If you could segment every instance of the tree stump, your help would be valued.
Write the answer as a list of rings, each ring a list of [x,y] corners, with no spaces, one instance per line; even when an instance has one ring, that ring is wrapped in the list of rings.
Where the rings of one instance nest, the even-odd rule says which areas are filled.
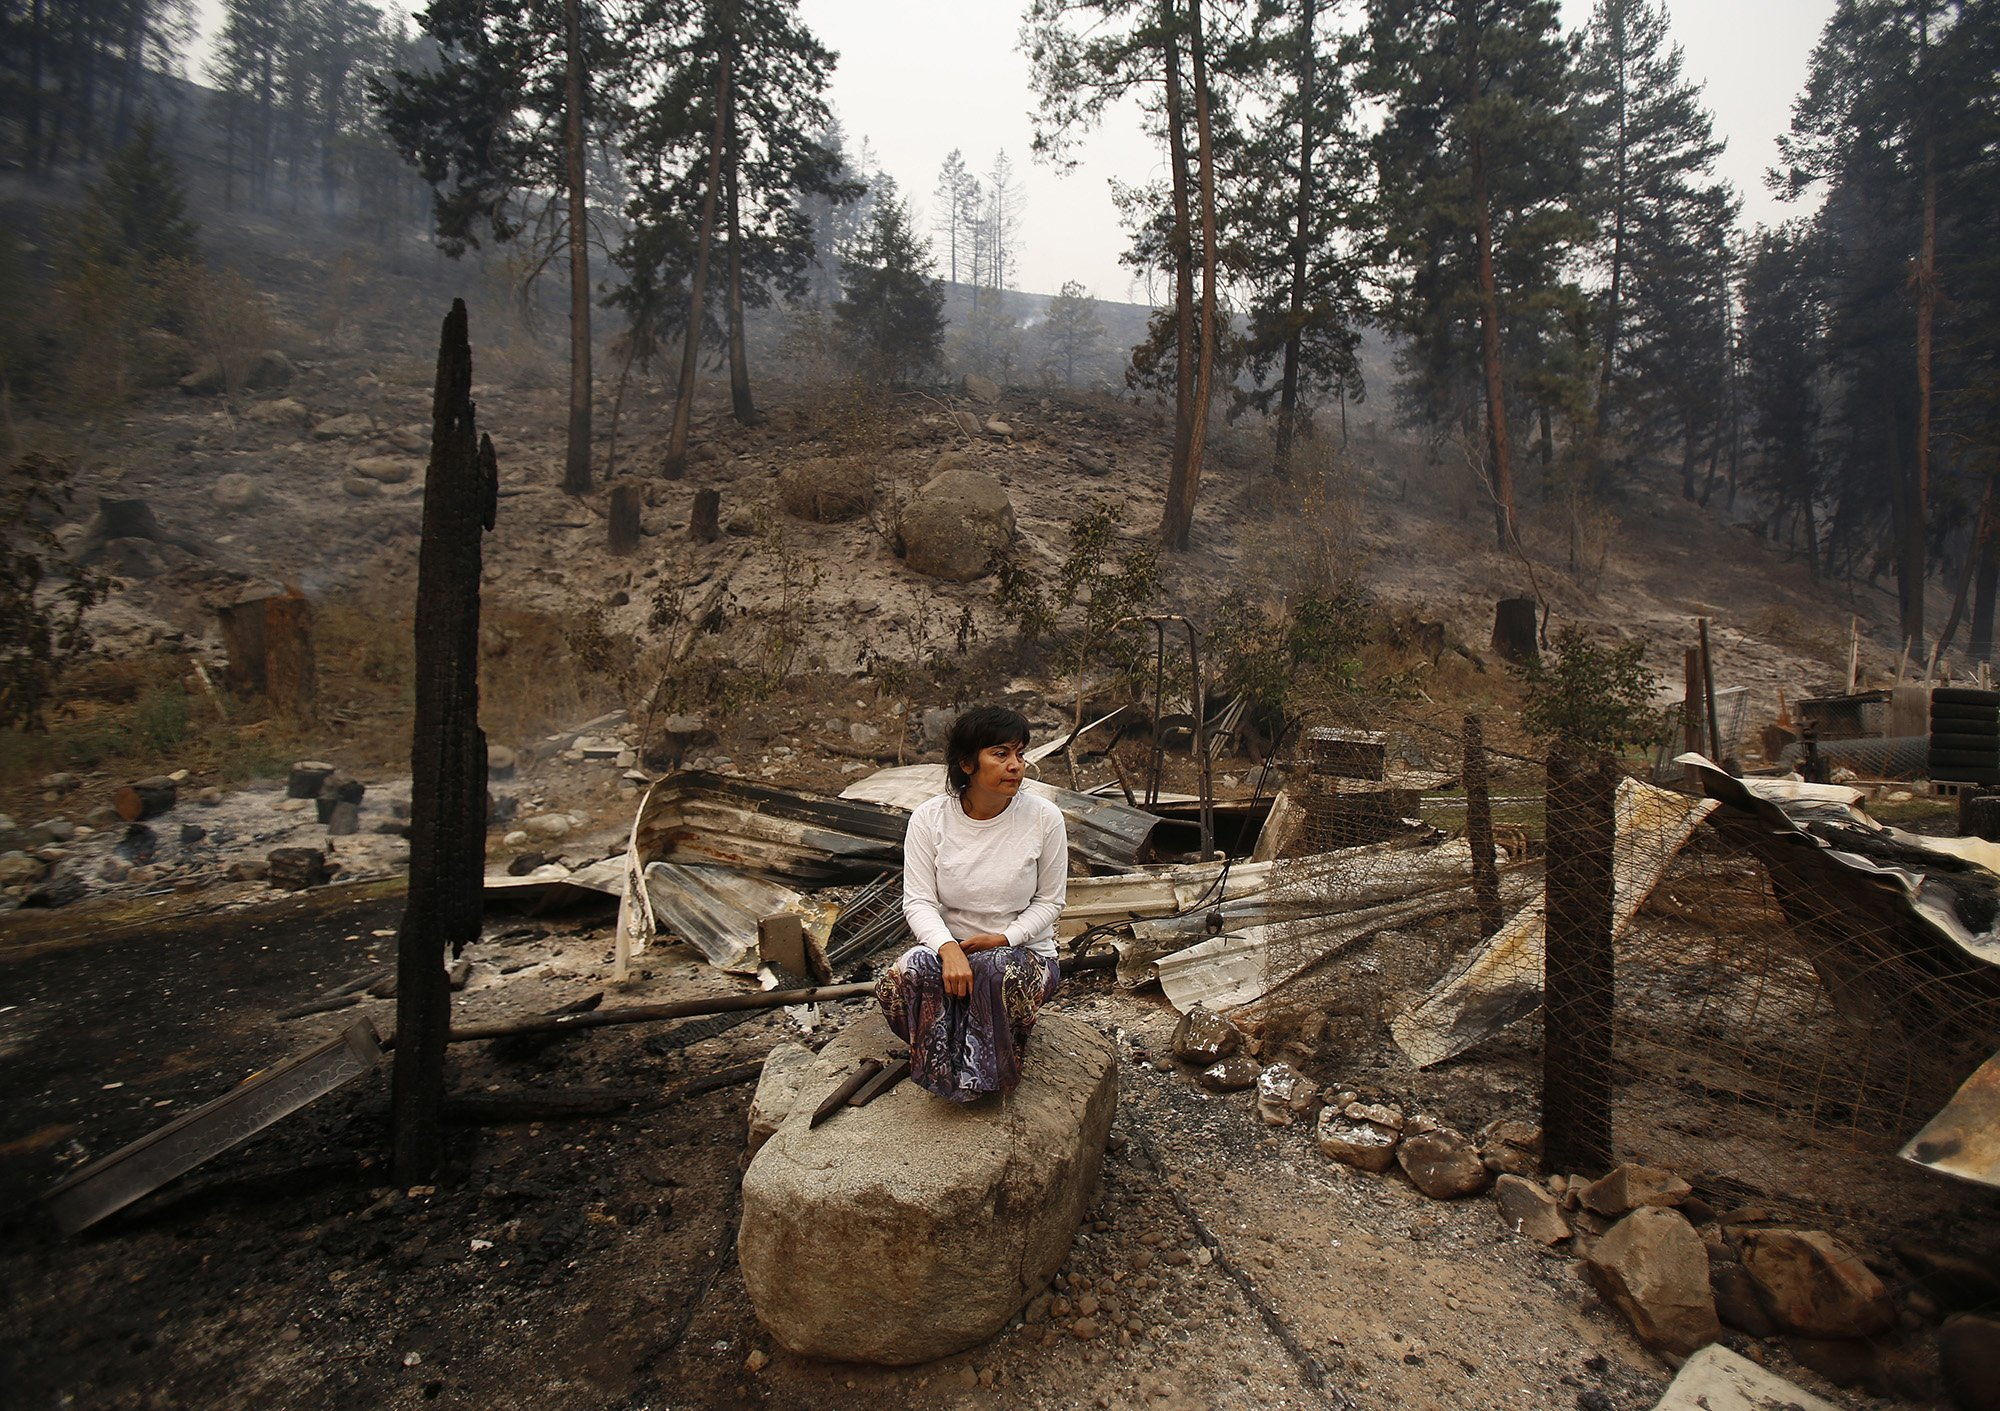
[[[302,890],[325,884],[327,877],[324,852],[316,849],[289,847],[273,850],[267,857],[268,879],[271,886],[289,890]]]
[[[1959,831],[1962,836],[1976,837],[1989,841],[2000,842],[2000,794],[1982,794],[1964,799],[1961,811],[1962,819]]]
[[[119,788],[114,796],[114,808],[121,819],[129,823],[153,817],[174,807],[177,800],[177,786],[174,780],[164,777],[155,777],[126,784]]]
[[[299,799],[317,799],[327,779],[335,773],[334,766],[323,762],[309,760],[296,762],[290,767],[286,793],[288,798]]]
[[[234,694],[245,697],[264,692],[266,677],[264,627],[266,598],[258,597],[220,608],[217,612],[226,652],[225,683]]]
[[[302,596],[285,595],[264,600],[265,691],[274,711],[296,718],[310,716],[316,695],[316,680],[312,633],[311,603]]]
[[[718,489],[706,488],[697,491],[693,501],[688,536],[693,542],[714,543],[720,534],[719,515],[720,494]]]
[[[1538,659],[1538,609],[1535,599],[1518,597],[1497,600],[1491,648],[1505,659],[1516,663]]]
[[[611,487],[608,505],[608,520],[609,550],[615,554],[630,553],[639,546],[642,534],[641,520],[642,490],[638,482],[627,479],[618,482]]]

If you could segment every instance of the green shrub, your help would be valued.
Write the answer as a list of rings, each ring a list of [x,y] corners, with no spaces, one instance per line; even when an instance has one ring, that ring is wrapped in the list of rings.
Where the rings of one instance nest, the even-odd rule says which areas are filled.
[[[1508,667],[1526,688],[1527,700],[1522,717],[1524,728],[1544,741],[1590,750],[1619,751],[1628,746],[1653,743],[1660,715],[1652,704],[1656,681],[1644,664],[1644,643],[1637,640],[1600,648],[1571,626],[1558,631],[1548,655]]]

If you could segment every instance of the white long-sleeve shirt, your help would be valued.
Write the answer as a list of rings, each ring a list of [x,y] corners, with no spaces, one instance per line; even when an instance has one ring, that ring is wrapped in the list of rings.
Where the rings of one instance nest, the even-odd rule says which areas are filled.
[[[946,943],[984,933],[1003,933],[1010,945],[1027,947],[1048,959],[1058,956],[1053,931],[1066,900],[1067,848],[1063,815],[1053,802],[1023,789],[993,819],[977,820],[967,816],[957,795],[948,792],[929,799],[913,811],[906,831],[903,912],[918,942],[936,952]]]

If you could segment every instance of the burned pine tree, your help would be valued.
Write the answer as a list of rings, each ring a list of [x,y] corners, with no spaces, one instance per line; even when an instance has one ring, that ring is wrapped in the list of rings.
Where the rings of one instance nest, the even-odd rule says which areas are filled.
[[[444,1051],[449,1029],[449,987],[442,953],[448,943],[454,956],[481,930],[487,745],[478,721],[478,655],[482,532],[493,528],[497,499],[497,468],[491,441],[477,434],[470,393],[471,367],[466,307],[456,300],[443,325],[434,395],[433,432],[426,484],[415,623],[418,644],[412,753],[411,865],[407,904],[398,940],[397,1019],[393,1101],[395,1178],[405,1186],[433,1175],[443,1155],[440,1117],[444,1094]]]

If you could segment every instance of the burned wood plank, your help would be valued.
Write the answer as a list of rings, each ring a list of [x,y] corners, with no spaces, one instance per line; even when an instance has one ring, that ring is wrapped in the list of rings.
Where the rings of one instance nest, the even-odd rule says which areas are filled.
[[[372,1024],[362,1020],[321,1045],[241,1083],[235,1089],[67,1177],[43,1197],[65,1233],[75,1234],[321,1097],[377,1065],[382,1051]]]
[[[595,1010],[583,1013],[556,1014],[519,1020],[470,1025],[450,1030],[449,1042],[458,1043],[538,1033],[552,1033],[625,1024],[641,1023],[856,998],[874,992],[871,982],[713,997],[706,999]]]

